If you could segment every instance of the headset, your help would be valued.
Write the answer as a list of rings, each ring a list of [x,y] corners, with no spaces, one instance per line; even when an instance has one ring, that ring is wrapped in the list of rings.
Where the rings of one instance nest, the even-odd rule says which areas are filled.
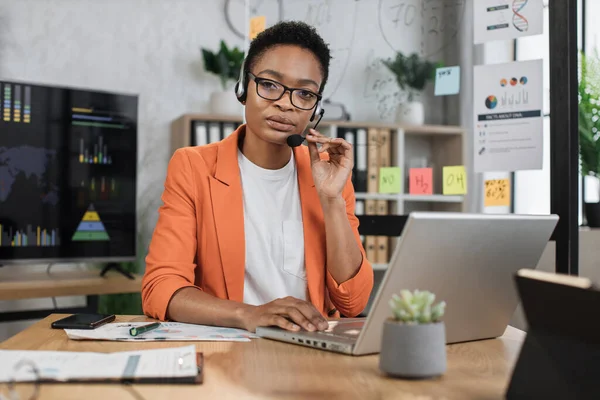
[[[247,75],[245,72],[246,59],[245,58],[240,69],[240,75],[234,89],[237,98],[240,103],[245,104],[247,96],[247,90],[248,84]],[[325,111],[322,104],[321,98],[317,103],[317,104],[310,119],[310,123],[314,120],[316,116],[319,116],[319,123]],[[314,128],[316,130],[316,124]]]

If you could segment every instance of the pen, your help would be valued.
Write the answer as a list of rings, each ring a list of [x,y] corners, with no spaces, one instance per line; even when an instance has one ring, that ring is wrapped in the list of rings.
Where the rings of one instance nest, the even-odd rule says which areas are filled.
[[[150,324],[138,327],[134,327],[130,328],[129,332],[131,336],[136,336],[140,334],[142,334],[160,327],[161,324],[159,322],[155,322]]]

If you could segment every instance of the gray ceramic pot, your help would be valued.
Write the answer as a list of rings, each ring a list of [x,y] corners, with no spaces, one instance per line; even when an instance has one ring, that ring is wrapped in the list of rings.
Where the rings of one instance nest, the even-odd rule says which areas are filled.
[[[382,338],[382,343],[379,364],[380,369],[387,374],[398,377],[413,379],[431,378],[441,375],[446,371],[446,347],[445,326],[443,322],[428,324],[406,324],[389,320],[385,320]]]

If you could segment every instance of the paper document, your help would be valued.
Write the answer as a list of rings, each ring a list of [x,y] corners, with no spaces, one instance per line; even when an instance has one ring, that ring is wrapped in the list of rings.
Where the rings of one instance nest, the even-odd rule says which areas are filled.
[[[193,377],[199,374],[195,346],[191,345],[182,347],[162,349],[106,353],[58,351],[40,351],[0,350],[0,382],[8,382],[14,379],[19,382],[31,382],[36,380],[51,381],[95,380],[102,381],[111,380],[160,378],[166,380],[187,377]],[[26,360],[35,366],[39,374],[39,378],[27,363],[15,368],[21,360]]]
[[[130,336],[129,332],[130,328],[148,325],[148,322],[130,322],[126,323],[112,323],[106,324],[93,330],[65,329],[65,332],[71,340],[99,340],[122,341],[235,341],[246,342],[258,337],[250,332],[239,329],[180,323],[176,322],[162,322],[160,327],[151,331],[135,336]]]

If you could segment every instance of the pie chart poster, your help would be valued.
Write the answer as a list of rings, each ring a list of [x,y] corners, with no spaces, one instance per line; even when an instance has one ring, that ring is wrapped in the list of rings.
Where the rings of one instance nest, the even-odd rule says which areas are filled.
[[[474,66],[474,172],[498,172],[541,169],[543,160],[543,65],[541,60]]]

